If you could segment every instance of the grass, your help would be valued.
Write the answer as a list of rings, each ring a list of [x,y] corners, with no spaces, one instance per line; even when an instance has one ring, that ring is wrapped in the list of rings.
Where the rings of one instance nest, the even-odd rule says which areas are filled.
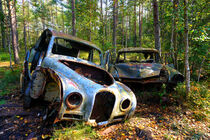
[[[21,69],[20,66],[13,66],[14,71],[13,71],[7,67],[0,67],[0,77],[1,75],[0,84],[0,96],[10,93],[11,91],[19,87],[19,78]]]
[[[0,105],[5,104],[7,102],[4,100],[0,100]]]
[[[0,60],[1,62],[10,61],[10,58],[9,53],[5,52],[0,52]]]
[[[98,137],[98,136],[96,132],[91,126],[87,125],[83,122],[75,122],[72,124],[67,124],[64,128],[62,124],[59,125],[55,127],[54,133],[52,139],[70,139],[74,140],[87,139],[97,139]]]

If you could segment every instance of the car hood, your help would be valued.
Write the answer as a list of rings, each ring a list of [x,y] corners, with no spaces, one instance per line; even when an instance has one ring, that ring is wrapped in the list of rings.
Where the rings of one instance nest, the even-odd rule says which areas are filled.
[[[140,63],[142,64],[134,63],[128,63],[130,64],[124,63],[120,63],[115,65],[115,69],[116,69],[119,75],[119,78],[136,78],[140,79],[145,78],[156,76],[158,76],[160,74],[160,70],[161,70],[163,66],[162,64],[154,63]]]

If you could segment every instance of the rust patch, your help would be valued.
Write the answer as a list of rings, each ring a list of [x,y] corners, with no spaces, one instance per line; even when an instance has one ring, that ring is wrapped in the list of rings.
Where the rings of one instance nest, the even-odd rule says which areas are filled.
[[[113,84],[113,78],[110,76],[111,75],[102,69],[95,67],[87,65],[80,63],[64,60],[60,60],[60,62],[64,64],[79,74],[82,75],[87,78],[99,84],[104,85],[109,85]]]

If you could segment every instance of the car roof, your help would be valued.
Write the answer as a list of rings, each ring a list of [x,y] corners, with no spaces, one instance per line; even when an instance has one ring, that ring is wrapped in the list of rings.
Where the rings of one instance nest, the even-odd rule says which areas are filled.
[[[53,29],[47,29],[43,32],[47,32],[45,33],[50,34],[55,37],[62,38],[69,40],[71,40],[73,42],[81,44],[82,46],[86,46],[90,48],[91,49],[95,49],[101,52],[101,50],[94,44],[88,41],[80,39],[80,38],[75,37],[71,35],[66,34],[61,32],[56,31]]]
[[[152,48],[141,48],[137,47],[139,48],[135,47],[136,48],[132,47],[128,47],[130,48],[125,48],[121,49],[118,51],[119,53],[132,52],[153,52],[158,53],[160,52],[156,49]]]

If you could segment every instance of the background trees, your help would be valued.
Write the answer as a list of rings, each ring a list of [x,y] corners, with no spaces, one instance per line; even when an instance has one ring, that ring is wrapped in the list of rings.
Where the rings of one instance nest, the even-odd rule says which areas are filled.
[[[19,63],[19,52],[28,49],[34,45],[40,33],[46,28],[53,28],[59,31],[74,35],[80,38],[94,42],[97,45],[104,51],[108,49],[118,50],[124,47],[142,47],[157,48],[163,54],[162,57],[167,59],[167,63],[173,63],[176,68],[183,73],[184,73],[187,69],[193,79],[199,79],[204,76],[205,70],[208,66],[207,58],[208,58],[209,43],[208,0],[188,0],[187,4],[185,0],[173,0],[169,1],[159,0],[89,0],[12,0],[0,0],[0,12],[1,32],[0,36],[1,40],[0,49],[2,51],[8,52],[8,47],[11,41],[13,54],[15,63]],[[188,25],[188,48],[185,52],[186,44],[186,26]],[[189,57],[189,69],[184,67],[184,63]],[[189,17],[186,19],[186,14]]]

